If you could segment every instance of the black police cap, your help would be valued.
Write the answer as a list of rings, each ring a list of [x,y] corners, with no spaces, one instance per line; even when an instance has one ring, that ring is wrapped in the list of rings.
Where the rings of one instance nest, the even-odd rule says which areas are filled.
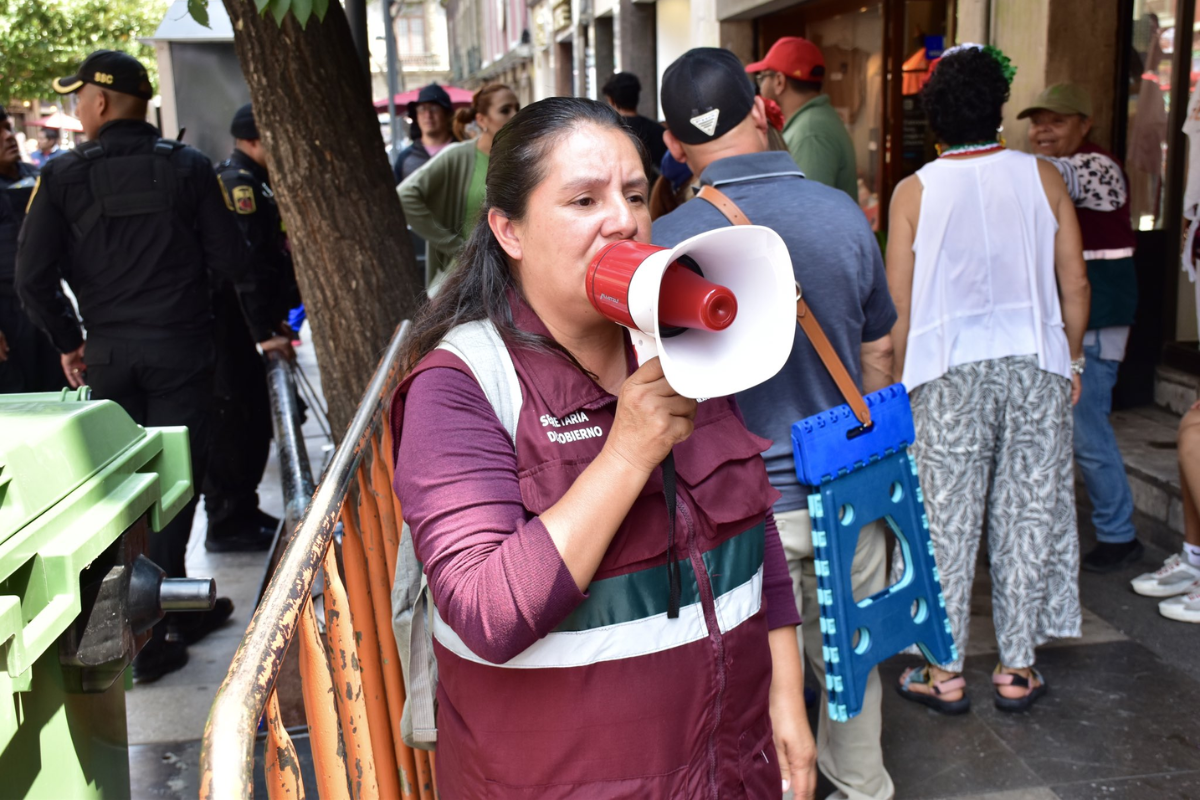
[[[98,50],[89,55],[82,63],[74,75],[52,81],[52,87],[58,94],[70,94],[78,91],[87,83],[112,91],[148,100],[154,96],[146,68],[134,57],[122,52],[110,50]]]
[[[251,104],[247,103],[239,108],[235,113],[231,123],[230,132],[236,139],[249,140],[255,140],[260,138]]]

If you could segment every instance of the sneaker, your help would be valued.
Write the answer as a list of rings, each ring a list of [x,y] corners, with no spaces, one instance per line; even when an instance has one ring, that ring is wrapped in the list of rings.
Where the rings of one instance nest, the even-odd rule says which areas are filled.
[[[1200,591],[1200,568],[1193,566],[1183,558],[1181,554],[1175,554],[1166,560],[1161,568],[1154,572],[1144,573],[1131,581],[1132,590],[1141,595],[1151,597],[1168,597]]]
[[[268,550],[274,542],[275,528],[256,525],[231,533],[220,535],[216,535],[210,530],[206,538],[205,545],[206,551],[214,553],[241,552],[260,552]]]
[[[183,668],[188,662],[188,653],[185,643],[175,641],[152,639],[143,648],[134,659],[132,665],[133,683],[144,684],[156,681],[165,675]]]
[[[1081,566],[1085,571],[1096,573],[1108,573],[1113,572],[1140,561],[1144,553],[1144,546],[1136,539],[1130,542],[1114,543],[1101,542],[1089,553],[1082,559]]]
[[[223,627],[234,611],[234,605],[230,599],[225,597],[217,597],[213,609],[200,612],[177,612],[172,621],[173,626],[183,643],[190,645],[195,644],[203,639],[209,634]]]
[[[1159,603],[1160,614],[1167,618],[1184,622],[1200,623],[1200,590],[1189,594],[1170,598]]]

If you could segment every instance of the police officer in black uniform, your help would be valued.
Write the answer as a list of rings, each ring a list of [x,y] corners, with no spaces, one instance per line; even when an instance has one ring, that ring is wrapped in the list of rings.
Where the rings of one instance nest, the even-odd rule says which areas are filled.
[[[209,272],[237,281],[245,270],[245,249],[208,158],[195,149],[161,138],[157,129],[144,121],[152,90],[145,68],[128,54],[102,50],[88,56],[75,74],[52,83],[58,94],[77,93],[77,113],[89,141],[44,166],[19,239],[15,286],[27,312],[59,350],[64,373],[71,386],[91,385],[94,398],[115,400],[140,424],[148,426],[188,426],[196,495],[203,477],[215,358]],[[213,611],[194,615],[169,615],[134,661],[134,680],[149,681],[182,667],[187,661],[186,645],[203,637],[230,616],[233,604],[221,598]],[[196,496],[163,531],[149,537],[148,556],[173,577],[185,575],[185,555]],[[64,277],[76,296],[87,333],[86,343],[71,307],[58,287]]]
[[[249,271],[237,284],[219,279],[214,294],[217,357],[214,411],[209,443],[209,462],[204,484],[205,506],[208,517],[207,550],[217,552],[262,550],[270,546],[278,520],[259,509],[257,492],[268,458],[272,427],[264,361],[259,352],[277,351],[290,360],[294,357],[285,320],[289,309],[301,305],[291,258],[277,205],[268,182],[265,150],[249,103],[236,110],[230,127],[236,146],[229,158],[217,166],[217,173],[249,252]]]
[[[21,160],[20,148],[7,113],[0,105],[0,393],[55,391],[64,385],[58,355],[45,336],[40,333],[22,310],[14,288],[14,280],[18,234],[39,172],[36,167]]]

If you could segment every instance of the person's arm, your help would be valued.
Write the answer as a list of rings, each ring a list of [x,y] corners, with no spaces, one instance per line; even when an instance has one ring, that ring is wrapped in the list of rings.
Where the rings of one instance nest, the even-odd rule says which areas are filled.
[[[860,349],[862,371],[863,393],[867,394],[884,388],[893,384],[894,348],[891,334],[886,334],[882,337],[870,342],[863,342]]]
[[[675,395],[655,359],[627,378],[618,400],[617,415],[602,452],[557,503],[530,520],[524,509],[511,439],[492,411],[479,385],[469,376],[450,369],[432,369],[417,376],[410,388],[403,412],[404,423],[397,454],[396,489],[413,531],[414,542],[442,617],[472,651],[494,663],[504,663],[550,632],[580,603],[606,549],[650,475],[673,445],[690,435],[696,402]]]
[[[1083,357],[1083,337],[1086,332],[1090,309],[1090,286],[1082,253],[1083,249],[1082,237],[1072,200],[1060,175],[1052,165],[1038,161],[1039,173],[1046,196],[1058,222],[1058,229],[1055,236],[1055,267],[1065,331],[1072,360]],[[1072,375],[1072,403],[1078,402],[1081,389],[1080,377]]]
[[[194,174],[196,206],[196,228],[206,269],[211,273],[235,284],[244,278],[250,268],[246,243],[238,227],[233,210],[233,202],[225,191],[209,160],[197,152],[189,151],[186,155],[194,160]]]
[[[779,760],[784,792],[792,789],[797,800],[813,798],[816,785],[816,747],[807,717],[803,693],[804,675],[795,626],[786,626],[771,630],[768,635],[772,664],[772,675],[769,693],[769,709],[777,755]]]
[[[14,286],[26,313],[38,328],[47,334],[58,351],[65,354],[76,352],[83,346],[83,336],[74,311],[61,289],[63,263],[70,256],[66,245],[70,240],[68,224],[51,196],[52,192],[40,182],[49,179],[44,175],[34,192],[18,240]]]
[[[461,153],[457,150],[439,154],[409,176],[400,184],[398,191],[407,223],[416,233],[438,250],[445,252],[454,252],[466,242],[461,235],[462,219],[452,220],[439,219],[431,206],[432,198],[447,191],[465,191],[455,179],[452,169]],[[471,148],[470,155],[474,158],[473,146],[463,144],[464,148]],[[473,169],[473,162],[467,169]]]
[[[659,359],[653,358],[627,378],[619,394],[613,427],[600,453],[584,471],[559,502],[542,514],[541,519],[568,567],[580,591],[585,591],[613,537],[654,470],[662,463],[674,445],[687,439],[693,431],[696,401],[677,395],[665,379]]]
[[[887,282],[897,316],[897,320],[891,331],[893,354],[892,374],[902,380],[908,333],[910,326],[910,311],[915,258],[913,249],[921,199],[922,187],[917,176],[910,176],[899,183],[894,191],[890,206],[886,264]]]
[[[1038,157],[1055,167],[1064,181],[1068,193],[1075,206],[1104,212],[1115,211],[1125,205],[1128,196],[1125,180],[1119,165],[1112,159],[1100,153],[1078,153],[1069,157]]]
[[[264,352],[277,351],[290,360],[295,356],[289,337],[280,335],[277,329],[281,319],[278,309],[279,277],[275,273],[275,265],[278,260],[278,219],[266,209],[267,199],[261,191],[261,184],[248,175],[230,169],[219,176],[224,190],[233,201],[236,226],[245,243],[246,270],[234,285],[249,331]]]

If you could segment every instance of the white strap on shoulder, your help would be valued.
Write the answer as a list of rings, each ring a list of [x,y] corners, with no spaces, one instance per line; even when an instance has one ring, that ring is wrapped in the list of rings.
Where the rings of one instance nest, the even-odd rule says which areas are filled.
[[[459,357],[468,367],[483,390],[491,406],[515,445],[516,428],[523,402],[521,387],[511,356],[494,324],[486,319],[462,324],[451,330],[438,345],[437,349],[445,350]]]

